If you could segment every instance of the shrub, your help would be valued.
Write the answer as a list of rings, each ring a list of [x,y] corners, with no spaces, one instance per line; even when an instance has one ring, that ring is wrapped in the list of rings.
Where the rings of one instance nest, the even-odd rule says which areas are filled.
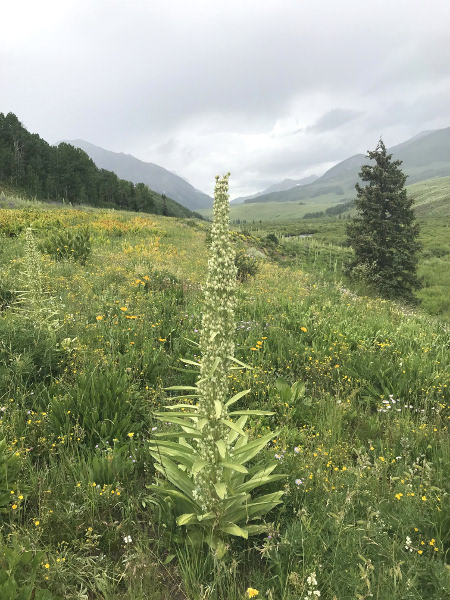
[[[259,266],[257,260],[252,256],[246,254],[245,250],[241,249],[236,254],[234,262],[237,269],[237,279],[240,283],[247,281],[249,277],[254,277],[258,271]]]
[[[90,239],[90,233],[88,229],[79,229],[74,231],[68,230],[52,234],[40,244],[40,250],[56,258],[56,260],[69,259],[79,262],[84,265],[91,252]]]
[[[270,233],[266,236],[266,240],[271,242],[277,245],[279,244],[279,240],[277,236],[273,233]]]

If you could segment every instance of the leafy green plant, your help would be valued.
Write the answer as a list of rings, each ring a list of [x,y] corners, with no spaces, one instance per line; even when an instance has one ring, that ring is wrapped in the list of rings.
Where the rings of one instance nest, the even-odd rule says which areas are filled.
[[[236,253],[235,258],[235,265],[237,269],[237,278],[241,283],[247,281],[250,277],[254,277],[258,271],[259,266],[256,258],[246,253],[243,248]]]
[[[274,413],[257,410],[229,411],[230,407],[250,390],[243,391],[226,400],[230,370],[246,367],[233,357],[234,351],[233,335],[235,327],[234,319],[235,291],[237,270],[228,230],[228,174],[220,180],[216,176],[214,219],[211,234],[212,239],[204,306],[200,344],[202,355],[200,366],[194,361],[184,361],[200,369],[200,377],[193,387],[174,386],[168,389],[187,391],[190,398],[198,398],[198,404],[178,404],[167,408],[173,412],[159,412],[155,414],[159,420],[178,425],[182,431],[156,435],[156,440],[150,444],[150,452],[156,462],[155,467],[164,477],[164,484],[147,486],[163,497],[173,498],[177,525],[185,527],[187,541],[198,545],[206,542],[220,559],[227,551],[227,537],[231,535],[247,538],[251,535],[267,530],[260,518],[281,502],[282,490],[253,498],[250,492],[261,486],[281,479],[286,476],[272,473],[278,463],[270,462],[265,465],[247,466],[276,434],[271,432],[251,442],[244,428],[250,415],[262,416]],[[169,441],[173,436],[179,441]]]
[[[130,432],[132,424],[134,428],[139,427],[136,423],[136,415],[132,409],[132,394],[130,390],[130,383],[126,373],[116,370],[113,364],[102,370],[78,376],[76,386],[70,389],[64,397],[53,397],[50,404],[49,425],[51,430],[55,435],[66,434],[78,423],[84,432],[85,440],[89,445],[93,445],[101,441],[124,440]]]
[[[91,479],[101,485],[109,485],[124,481],[126,478],[130,477],[134,470],[134,464],[128,456],[130,450],[127,445],[113,447],[109,449],[106,454],[95,454],[90,465]]]
[[[45,240],[41,242],[40,247],[41,251],[53,256],[56,260],[71,259],[84,265],[91,252],[90,237],[89,229],[83,229],[69,230],[62,231],[49,235]]]
[[[273,244],[277,245],[279,244],[279,240],[277,236],[273,233],[269,233],[266,237],[266,240],[273,243]]]
[[[37,588],[35,582],[39,569],[42,569],[43,559],[46,554],[42,551],[34,552],[14,538],[13,545],[7,545],[0,537],[0,598],[3,600],[63,600],[58,596],[54,596],[49,590]]]

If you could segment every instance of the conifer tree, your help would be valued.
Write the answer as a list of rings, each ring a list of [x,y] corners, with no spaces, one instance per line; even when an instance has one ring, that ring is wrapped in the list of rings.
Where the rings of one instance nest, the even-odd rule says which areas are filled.
[[[362,166],[359,176],[367,185],[356,184],[357,196],[355,204],[359,215],[346,226],[349,245],[354,249],[354,257],[346,268],[351,277],[362,279],[375,291],[385,298],[405,300],[412,303],[417,302],[413,292],[422,286],[417,274],[418,254],[422,246],[417,240],[419,233],[419,226],[415,221],[415,216],[412,208],[413,200],[408,197],[404,185],[407,177],[400,169],[401,161],[392,161],[392,154],[388,154],[381,137],[376,149],[368,152],[368,158],[376,163]]]

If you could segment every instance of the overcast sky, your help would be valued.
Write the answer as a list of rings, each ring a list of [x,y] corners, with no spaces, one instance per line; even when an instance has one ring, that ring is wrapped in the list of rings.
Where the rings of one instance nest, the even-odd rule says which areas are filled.
[[[83,139],[112,151],[128,153],[171,170],[212,196],[215,175],[230,171],[230,196],[249,195],[281,180],[322,173],[341,160],[375,147],[381,134],[387,146],[399,143],[423,130],[450,127],[450,0],[141,0],[16,0],[2,3],[0,46],[0,112],[14,112],[28,130],[53,143],[62,139]]]

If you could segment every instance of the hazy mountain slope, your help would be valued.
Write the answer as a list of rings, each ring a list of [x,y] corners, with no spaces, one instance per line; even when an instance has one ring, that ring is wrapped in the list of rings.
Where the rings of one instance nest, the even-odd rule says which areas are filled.
[[[264,190],[255,194],[247,196],[237,198],[231,201],[230,204],[239,204],[244,202],[248,199],[252,199],[261,196],[275,192],[284,191],[300,186],[306,185],[313,182],[318,179],[318,175],[312,175],[298,180],[286,179],[279,183],[270,186]]]
[[[425,131],[402,143],[388,149],[393,155],[393,159],[403,161],[401,168],[408,177],[407,184],[411,184],[436,177],[450,176],[450,128],[433,131]],[[326,195],[329,202],[330,194],[335,194],[335,203],[356,195],[354,186],[359,179],[358,174],[362,165],[368,163],[364,154],[357,154],[337,164],[311,184],[285,191],[276,192],[255,198],[246,200],[245,203],[264,202],[294,202],[309,200],[317,197],[317,203],[320,204],[320,197]]]
[[[63,140],[66,142],[85,151],[92,159],[98,167],[114,172],[121,178],[135,183],[143,183],[160,194],[164,192],[167,196],[189,209],[194,210],[211,207],[213,203],[212,198],[195,188],[180,177],[155,164],[144,162],[130,155],[122,153],[117,153],[101,148],[83,140]]]
[[[438,217],[446,217],[450,216],[450,177],[442,177],[428,180],[416,183],[407,187],[408,196],[414,199],[414,211],[417,216]]]

